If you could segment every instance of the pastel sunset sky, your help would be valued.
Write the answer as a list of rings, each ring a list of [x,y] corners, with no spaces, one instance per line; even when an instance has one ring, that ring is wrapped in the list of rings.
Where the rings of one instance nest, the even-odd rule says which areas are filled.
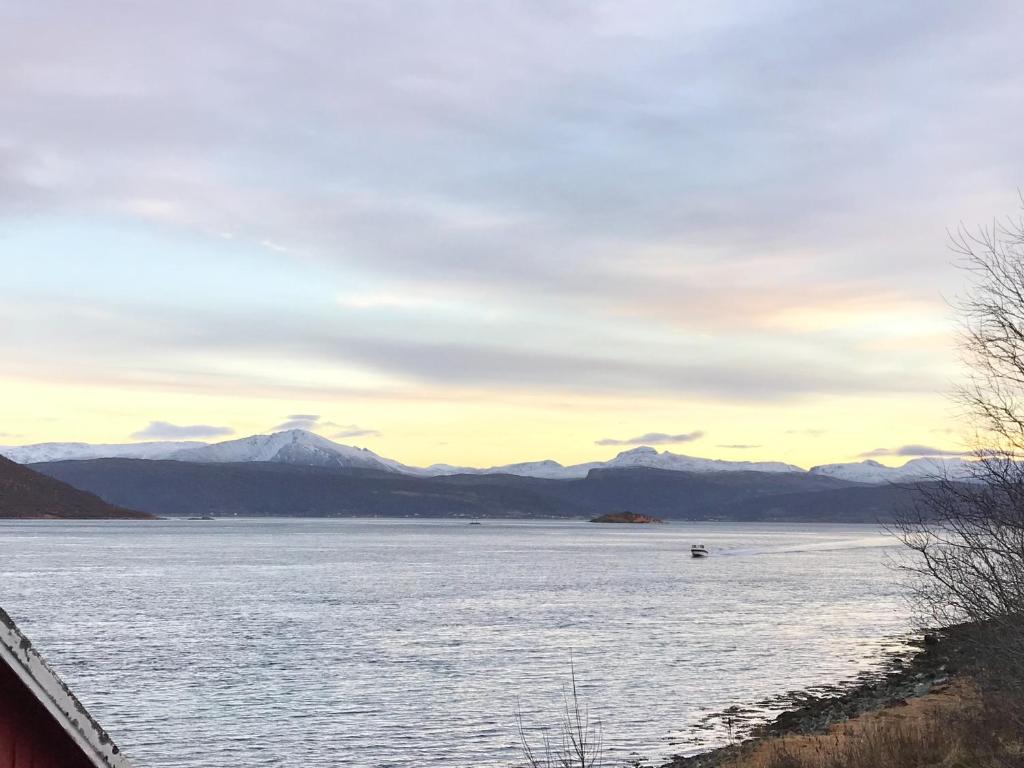
[[[959,375],[951,300],[965,281],[948,247],[948,229],[1017,213],[1024,171],[1021,35],[1024,5],[1006,2],[533,2],[391,2],[34,0],[0,5],[0,445],[64,440],[225,439],[294,425],[410,463],[496,464],[549,457],[566,463],[605,458],[640,442],[691,455],[813,464],[872,456],[887,463],[964,448],[948,391]]]

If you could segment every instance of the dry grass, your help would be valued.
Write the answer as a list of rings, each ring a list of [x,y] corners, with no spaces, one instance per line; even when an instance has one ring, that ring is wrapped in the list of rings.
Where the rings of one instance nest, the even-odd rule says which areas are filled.
[[[833,726],[826,734],[810,736],[790,736],[756,742],[724,768],[1021,768],[1024,764],[1024,736],[1015,722],[1005,715],[1005,708],[987,706],[970,682],[959,680],[945,689],[911,701],[906,706],[890,708]]]

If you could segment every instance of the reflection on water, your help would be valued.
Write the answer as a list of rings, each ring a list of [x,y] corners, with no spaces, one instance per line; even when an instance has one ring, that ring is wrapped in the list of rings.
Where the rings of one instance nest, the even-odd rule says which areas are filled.
[[[519,759],[515,717],[518,706],[528,727],[555,721],[571,652],[590,714],[602,722],[606,749],[616,757],[658,760],[690,744],[702,715],[790,690],[849,677],[864,669],[906,626],[896,575],[882,564],[892,540],[868,527],[674,523],[666,526],[605,526],[577,523],[327,520],[234,520],[209,522],[108,523],[0,522],[0,604],[8,610],[140,768],[270,766],[499,766]],[[687,550],[695,540],[709,545],[712,557],[694,561]]]

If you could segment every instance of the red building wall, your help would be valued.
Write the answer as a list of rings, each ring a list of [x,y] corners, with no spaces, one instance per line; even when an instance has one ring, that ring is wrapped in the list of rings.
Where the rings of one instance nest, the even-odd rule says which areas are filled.
[[[81,751],[71,738],[52,718],[46,710],[5,663],[0,662],[0,768],[94,768],[94,764]]]

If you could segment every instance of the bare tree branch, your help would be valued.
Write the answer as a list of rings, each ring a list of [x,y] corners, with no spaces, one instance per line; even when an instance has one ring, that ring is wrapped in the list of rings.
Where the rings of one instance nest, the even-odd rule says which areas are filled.
[[[971,373],[954,394],[975,430],[975,459],[969,483],[945,478],[919,489],[913,508],[902,515],[894,529],[911,553],[902,566],[913,575],[915,602],[923,620],[946,625],[971,621],[976,627],[979,670],[989,684],[1013,693],[1014,701],[1024,702],[1024,217],[994,221],[990,226],[972,230],[962,225],[950,234],[952,247],[969,279],[969,288],[956,304],[961,318],[960,352]]]

